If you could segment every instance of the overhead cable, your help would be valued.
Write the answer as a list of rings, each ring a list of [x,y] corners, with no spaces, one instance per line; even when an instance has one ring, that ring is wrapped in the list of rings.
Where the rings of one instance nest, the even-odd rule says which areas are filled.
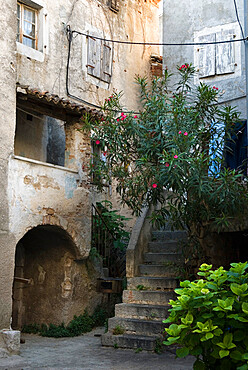
[[[103,41],[108,42],[120,44],[135,45],[159,46],[193,46],[210,45],[219,44],[232,43],[246,41],[248,40],[248,37],[244,37],[239,39],[227,40],[220,41],[206,42],[201,42],[171,43],[141,42],[126,41],[109,39],[102,37],[97,36],[82,32],[74,30],[71,30],[71,35],[75,34],[80,35],[94,39]],[[69,32],[68,29],[67,32]]]

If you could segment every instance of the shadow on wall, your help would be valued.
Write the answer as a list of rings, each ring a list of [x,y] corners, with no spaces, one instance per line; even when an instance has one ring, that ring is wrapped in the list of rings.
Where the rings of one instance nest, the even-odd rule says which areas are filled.
[[[100,296],[95,292],[94,282],[96,279],[94,267],[87,261],[79,263],[75,262],[76,251],[76,247],[73,241],[67,232],[58,226],[45,225],[43,226],[38,226],[27,232],[23,238],[19,241],[16,248],[15,267],[13,290],[13,310],[12,314],[13,328],[20,329],[25,325],[36,324],[59,324],[63,322],[66,324],[72,319],[74,315],[79,315],[92,304],[92,310],[99,302]]]

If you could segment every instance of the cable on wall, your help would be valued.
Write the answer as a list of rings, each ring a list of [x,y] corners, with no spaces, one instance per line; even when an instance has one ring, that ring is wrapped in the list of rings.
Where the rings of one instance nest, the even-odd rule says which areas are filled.
[[[243,28],[240,21],[238,12],[236,0],[233,0],[234,2],[235,11],[237,20],[239,24],[241,31],[242,36],[245,42],[245,39],[247,42],[247,38],[245,38]]]
[[[77,35],[81,35],[87,37],[92,37],[95,39],[113,43],[123,44],[130,45],[139,45],[162,46],[191,46],[210,45],[230,43],[248,41],[248,37],[244,37],[244,33],[240,22],[237,10],[236,0],[234,0],[235,7],[237,19],[239,23],[243,37],[240,39],[227,40],[221,41],[210,42],[206,42],[174,43],[164,43],[142,42],[137,42],[116,40],[95,36],[71,29],[69,24],[66,29],[68,42],[69,43],[68,48],[68,54],[66,72],[66,88],[67,96],[76,100],[93,108],[100,110],[103,108],[98,105],[89,102],[76,96],[71,94],[69,90],[69,71],[71,52],[71,46],[74,33],[77,37]],[[125,113],[129,113],[140,114],[140,112],[129,111],[125,111]],[[114,110],[116,113],[120,113],[122,111]]]

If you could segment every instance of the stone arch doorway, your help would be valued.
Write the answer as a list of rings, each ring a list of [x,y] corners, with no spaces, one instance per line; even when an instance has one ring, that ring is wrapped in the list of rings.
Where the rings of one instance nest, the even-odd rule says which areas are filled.
[[[85,270],[83,264],[75,263],[76,253],[76,247],[73,241],[67,232],[59,226],[44,225],[35,227],[26,233],[18,243],[16,247],[14,280],[13,287],[13,298],[12,325],[14,329],[22,329],[24,325],[37,324],[59,324],[62,322],[67,323],[72,319],[74,315],[82,312],[83,306],[82,301],[87,304],[88,301],[81,292],[81,288],[83,284],[82,280]]]

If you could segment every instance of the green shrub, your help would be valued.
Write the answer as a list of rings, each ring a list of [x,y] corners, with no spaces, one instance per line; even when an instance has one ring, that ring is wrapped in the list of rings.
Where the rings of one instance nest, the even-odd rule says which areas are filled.
[[[168,319],[163,322],[172,324],[165,331],[167,332],[166,345],[177,344],[181,345],[177,350],[177,357],[184,357],[189,354],[195,356],[196,360],[194,364],[194,369],[215,369],[229,369],[248,370],[248,272],[247,274],[248,262],[244,263],[232,263],[230,270],[224,270],[223,266],[215,270],[211,270],[212,265],[202,264],[198,274],[202,278],[191,282],[187,280],[180,283],[181,288],[175,290],[178,296],[176,301],[170,300],[172,308]]]
[[[38,333],[42,336],[47,337],[53,337],[57,338],[64,337],[71,337],[78,336],[84,333],[91,331],[94,327],[99,326],[103,326],[105,323],[107,315],[106,311],[99,306],[97,306],[93,314],[94,315],[89,315],[85,309],[84,314],[78,316],[74,316],[73,320],[66,326],[63,323],[59,325],[49,324],[49,326],[43,324],[40,326],[36,324],[32,324],[24,327],[21,332],[30,333]]]

